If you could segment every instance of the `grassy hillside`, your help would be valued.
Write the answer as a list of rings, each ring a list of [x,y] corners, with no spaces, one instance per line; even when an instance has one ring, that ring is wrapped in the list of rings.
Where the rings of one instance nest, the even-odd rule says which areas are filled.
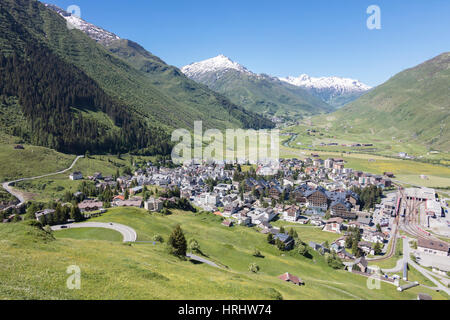
[[[376,139],[383,139],[391,141],[422,145],[429,150],[440,150],[446,152],[450,151],[450,53],[444,53],[415,67],[401,72],[386,82],[328,117],[323,117],[315,121],[326,125],[331,135],[336,135],[341,137],[363,135],[371,135]]]
[[[292,253],[283,254],[274,247],[267,244],[264,235],[247,228],[236,227],[229,229],[221,226],[218,218],[209,214],[194,214],[176,211],[172,216],[149,215],[145,210],[127,208],[110,210],[108,214],[94,220],[125,223],[137,230],[139,240],[151,240],[155,234],[159,234],[167,241],[168,236],[175,224],[181,224],[187,238],[196,238],[206,258],[226,267],[219,269],[203,264],[182,261],[168,254],[163,244],[141,243],[127,245],[114,241],[63,239],[55,232],[56,239],[43,232],[22,224],[0,225],[0,298],[17,299],[207,299],[414,299],[419,291],[429,293],[436,299],[448,299],[444,294],[434,292],[424,287],[414,288],[402,293],[397,292],[394,286],[382,283],[381,290],[367,290],[365,278],[342,271],[334,271],[326,265],[322,257],[313,253],[312,260]],[[81,290],[67,290],[65,286],[67,278],[66,270],[69,265],[78,265],[81,269]],[[280,281],[276,276],[288,271],[302,278],[307,285],[299,287]],[[261,272],[254,274],[248,271],[248,264],[254,262],[260,266]],[[256,246],[265,258],[256,258],[251,255]],[[315,239],[308,236],[304,240]]]

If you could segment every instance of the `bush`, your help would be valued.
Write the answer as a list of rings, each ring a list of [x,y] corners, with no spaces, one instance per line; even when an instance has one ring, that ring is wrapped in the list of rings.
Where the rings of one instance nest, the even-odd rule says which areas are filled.
[[[189,248],[191,252],[196,252],[196,253],[200,252],[200,247],[198,241],[194,239],[190,239],[189,244]]]
[[[50,234],[54,231],[52,230],[50,225],[46,225],[43,229],[45,231]]]
[[[308,254],[308,248],[307,246],[303,244],[299,244],[298,249],[297,247],[297,251],[300,255],[304,256],[307,256]]]
[[[331,254],[327,254],[325,255],[325,259],[328,265],[334,269],[342,269],[344,265],[339,257],[334,252]]]
[[[257,273],[260,269],[258,265],[255,263],[253,263],[249,265],[249,271],[253,273]]]
[[[164,241],[162,236],[157,234],[153,236],[153,241],[163,243],[163,241]]]
[[[254,257],[263,257],[261,253],[258,249],[255,248],[253,254]]]
[[[40,229],[43,229],[42,223],[40,221],[34,220],[27,220],[23,223],[26,225],[32,226]]]

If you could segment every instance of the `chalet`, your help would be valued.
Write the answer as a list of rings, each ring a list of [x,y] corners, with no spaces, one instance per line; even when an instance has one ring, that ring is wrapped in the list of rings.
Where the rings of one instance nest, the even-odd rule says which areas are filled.
[[[285,273],[285,274],[278,276],[278,278],[284,281],[293,283],[294,284],[300,286],[300,285],[304,285],[304,281],[299,278],[296,276],[292,275],[289,273]]]
[[[308,190],[308,186],[305,184],[296,188],[291,192],[291,196],[296,202],[301,203],[306,203],[307,201],[305,194]]]
[[[275,239],[277,239],[283,243],[285,247],[285,250],[289,250],[293,248],[295,242],[293,238],[287,234],[281,233],[279,233],[275,235]]]
[[[70,180],[76,181],[74,180],[79,180],[83,179],[83,176],[81,172],[77,171],[72,173],[69,175]]]
[[[323,227],[323,231],[333,232],[336,233],[340,233],[342,228],[343,223],[343,219],[339,217],[334,217],[336,218],[332,218],[326,221],[326,224],[324,228]]]
[[[235,216],[238,221],[238,224],[241,225],[246,226],[250,226],[251,224],[251,218],[249,217],[243,213],[239,213]]]
[[[324,167],[328,169],[332,169],[334,164],[334,160],[332,159],[326,159],[324,162]]]
[[[294,222],[296,222],[300,215],[300,211],[298,207],[296,206],[289,206],[283,213],[283,219],[287,221]]]
[[[102,173],[98,172],[97,172],[93,174],[93,178],[96,180],[100,180],[103,179]]]
[[[430,240],[422,238],[418,238],[418,251],[423,253],[436,255],[443,256],[449,256],[449,244],[445,242],[441,241]]]
[[[351,203],[342,201],[343,200],[339,200],[334,202],[333,202],[330,207],[331,215],[334,217],[340,217],[346,219],[355,219],[356,217],[356,213],[352,211],[352,207]]]
[[[279,199],[283,192],[283,189],[278,185],[272,185],[269,190],[269,196],[275,199]]]
[[[310,190],[306,192],[305,196],[307,200],[307,206],[311,208],[315,208],[325,210],[327,210],[328,206],[328,199],[324,191],[320,189],[315,189],[317,190]]]
[[[233,223],[231,220],[224,220],[222,223],[222,225],[228,227],[232,227]]]
[[[142,206],[142,198],[135,198],[133,199],[121,201],[116,203],[117,206],[122,207],[134,207],[141,208]]]
[[[331,252],[330,251],[330,250],[322,245],[312,241],[309,242],[309,248],[310,246],[313,250],[318,252],[323,255],[323,254]]]
[[[130,195],[134,195],[139,193],[143,191],[143,186],[137,186],[129,189],[129,193]]]
[[[358,271],[358,269],[362,272],[366,273],[367,272],[368,264],[367,260],[363,257],[359,257],[361,258],[356,259],[353,264],[352,266],[352,270]]]
[[[157,212],[161,212],[163,208],[163,203],[161,200],[153,198],[149,198],[147,202],[146,200],[144,203],[144,208],[147,210]]]
[[[355,258],[355,257],[344,249],[340,251],[337,254],[338,257],[343,260],[354,260]]]
[[[84,200],[84,201],[78,204],[78,208],[79,208],[81,212],[86,212],[99,210],[99,209],[103,208],[103,202],[95,200]]]
[[[237,204],[231,203],[229,204],[228,204],[224,207],[223,216],[228,217],[229,217],[234,214],[237,213],[239,208]]]
[[[373,248],[372,243],[365,241],[360,241],[358,244],[358,248],[360,248],[363,252],[367,254],[374,255],[374,251]]]

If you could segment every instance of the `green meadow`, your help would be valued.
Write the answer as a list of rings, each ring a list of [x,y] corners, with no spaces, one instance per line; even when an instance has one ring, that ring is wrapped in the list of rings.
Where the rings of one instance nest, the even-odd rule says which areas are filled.
[[[23,223],[0,225],[0,295],[0,299],[271,299],[414,299],[419,292],[429,293],[435,299],[449,299],[445,295],[423,287],[414,288],[400,294],[393,285],[382,283],[380,290],[369,290],[366,285],[367,278],[341,270],[336,271],[328,267],[323,257],[312,251],[310,259],[293,252],[282,252],[266,242],[266,236],[253,229],[236,226],[228,229],[220,224],[220,218],[210,214],[175,211],[170,216],[152,215],[141,209],[129,208],[117,208],[91,221],[116,222],[132,226],[137,232],[139,241],[151,241],[156,234],[161,235],[166,242],[175,225],[180,224],[188,240],[194,238],[199,242],[201,251],[205,258],[215,262],[223,268],[218,268],[173,257],[168,252],[165,244],[142,243],[126,244],[116,241],[98,239],[104,236],[103,232],[90,230],[87,235],[69,234],[67,230],[55,232],[54,236]],[[66,285],[67,275],[66,270],[71,264],[81,267],[81,290],[67,290]],[[305,286],[300,287],[280,281],[277,276],[287,271],[305,280]],[[318,239],[318,230],[308,233],[297,230],[303,241]],[[256,263],[261,270],[255,274],[247,270],[250,263]],[[263,258],[253,257],[255,247],[261,252]]]

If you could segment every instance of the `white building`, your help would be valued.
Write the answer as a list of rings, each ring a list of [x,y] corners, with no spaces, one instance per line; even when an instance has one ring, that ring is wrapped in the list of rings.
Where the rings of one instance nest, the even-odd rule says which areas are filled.
[[[441,241],[429,240],[421,238],[419,238],[418,241],[418,251],[422,253],[434,255],[444,256],[448,256],[449,254],[449,246],[450,245],[445,242]]]
[[[72,180],[79,180],[83,179],[83,176],[81,172],[78,171],[76,172],[71,173],[69,177],[71,181]]]

